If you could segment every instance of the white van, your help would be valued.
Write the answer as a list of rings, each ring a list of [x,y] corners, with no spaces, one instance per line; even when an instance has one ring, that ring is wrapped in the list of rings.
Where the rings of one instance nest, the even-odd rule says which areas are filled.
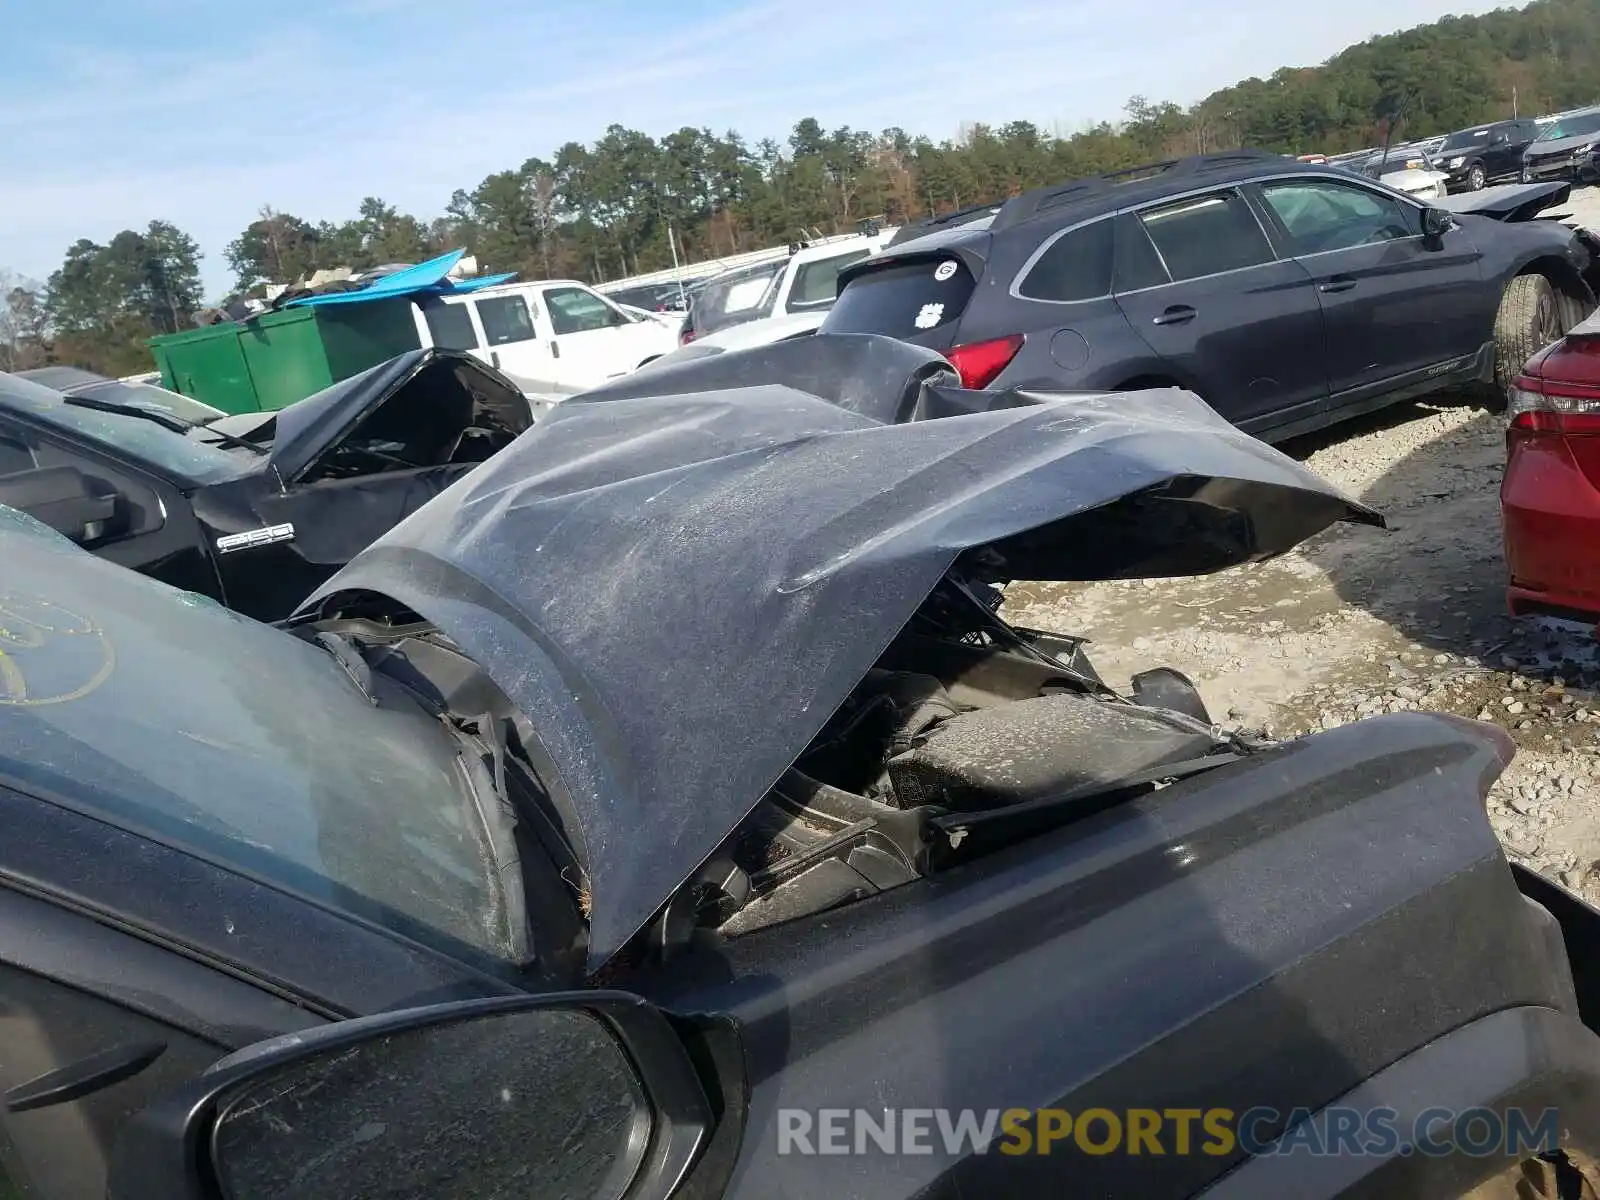
[[[677,319],[659,320],[652,314],[631,314],[584,284],[569,279],[509,283],[459,295],[418,301],[413,308],[422,345],[470,352],[511,378],[527,391],[558,395],[581,392],[628,373],[677,347]]]

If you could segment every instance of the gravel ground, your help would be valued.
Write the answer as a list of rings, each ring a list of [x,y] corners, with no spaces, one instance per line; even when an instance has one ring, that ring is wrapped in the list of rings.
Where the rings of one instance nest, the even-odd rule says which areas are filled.
[[[1007,615],[1018,623],[1090,637],[1090,656],[1109,681],[1120,686],[1135,671],[1167,664],[1193,677],[1217,719],[1289,737],[1395,710],[1436,710],[1489,721],[1508,731],[1519,747],[1516,758],[1491,792],[1489,815],[1508,853],[1600,902],[1600,650],[1593,629],[1563,621],[1510,619],[1505,613],[1497,494],[1504,458],[1504,421],[1453,397],[1406,404],[1281,447],[1387,516],[1388,530],[1339,525],[1277,560],[1196,579],[1086,585],[1017,583],[1008,590]],[[1600,189],[1583,189],[1564,210],[1590,228],[1600,229]]]

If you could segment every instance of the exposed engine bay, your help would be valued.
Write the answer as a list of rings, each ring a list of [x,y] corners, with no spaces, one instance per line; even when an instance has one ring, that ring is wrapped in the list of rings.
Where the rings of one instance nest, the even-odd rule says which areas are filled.
[[[997,615],[1002,593],[951,574],[931,595],[783,777],[636,939],[625,957],[634,964],[671,955],[706,935],[735,937],[871,896],[1097,812],[1175,780],[1223,765],[1272,745],[1213,727],[1193,683],[1176,671],[1162,667],[1135,676],[1127,698],[1106,687],[1084,655],[1081,640],[1012,627]],[[472,662],[414,614],[350,610],[315,627],[357,660],[400,681],[450,724],[476,739],[511,821],[490,819],[490,851],[499,869],[519,876],[533,930],[532,958],[580,963],[592,888],[583,832],[533,725]]]
[[[1082,818],[1177,778],[1218,766],[1266,746],[1213,727],[1192,684],[1175,670],[1157,669],[1137,676],[1132,697],[1119,697],[1099,679],[1083,654],[1081,641],[1008,626],[996,614],[1000,592],[947,577],[796,762],[663,916],[660,944],[669,948],[693,926],[734,936],[869,896],[1052,827]]]

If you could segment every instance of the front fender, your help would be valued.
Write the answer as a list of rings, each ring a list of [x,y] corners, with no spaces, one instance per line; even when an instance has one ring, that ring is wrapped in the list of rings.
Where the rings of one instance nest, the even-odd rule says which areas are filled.
[[[1354,1200],[1358,1197],[1456,1198],[1534,1152],[1549,1135],[1563,1148],[1592,1156],[1600,1145],[1600,1038],[1573,1017],[1547,1008],[1518,1007],[1480,1018],[1405,1056],[1299,1124],[1198,1195],[1207,1200],[1266,1200],[1290,1195],[1306,1200]],[[1498,1121],[1500,1129],[1538,1130],[1509,1155],[1502,1144],[1495,1150],[1475,1154],[1451,1145],[1453,1130],[1450,1117],[1471,1111],[1481,1114],[1467,1131],[1469,1139],[1484,1136]],[[1341,1137],[1355,1119],[1371,1121],[1377,1112],[1399,1136],[1391,1146],[1363,1140],[1367,1132]]]
[[[1570,968],[1578,1015],[1587,1027],[1600,1033],[1600,910],[1563,886],[1517,863],[1512,863],[1511,868],[1519,890],[1555,919]]]

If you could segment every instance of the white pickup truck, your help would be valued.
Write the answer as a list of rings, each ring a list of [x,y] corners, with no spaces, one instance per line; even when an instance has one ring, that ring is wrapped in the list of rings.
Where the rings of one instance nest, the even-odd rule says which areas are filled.
[[[457,296],[430,299],[416,305],[417,328],[423,345],[470,352],[516,381],[526,391],[556,396],[584,391],[630,372],[677,347],[678,319],[629,312],[584,284],[569,280],[506,283]]]

